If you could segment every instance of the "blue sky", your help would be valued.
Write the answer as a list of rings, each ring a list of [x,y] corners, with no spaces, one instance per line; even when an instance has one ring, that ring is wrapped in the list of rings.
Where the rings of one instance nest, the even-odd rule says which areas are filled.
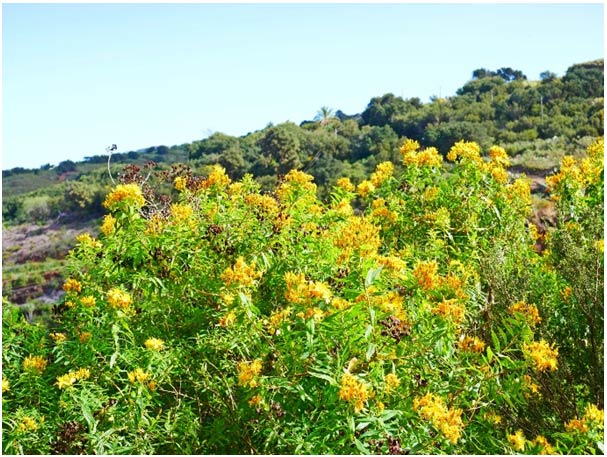
[[[371,98],[389,92],[406,97],[419,97],[425,102],[433,95],[450,96],[471,78],[472,70],[483,67],[494,70],[506,66],[521,70],[531,79],[538,79],[541,71],[550,70],[562,76],[570,65],[604,56],[603,4],[539,4],[2,4],[2,168],[33,167],[103,153],[106,146],[116,142],[119,153],[162,144],[169,146],[200,139],[215,131],[241,136],[275,122],[311,120],[322,105],[350,114],[362,112]]]

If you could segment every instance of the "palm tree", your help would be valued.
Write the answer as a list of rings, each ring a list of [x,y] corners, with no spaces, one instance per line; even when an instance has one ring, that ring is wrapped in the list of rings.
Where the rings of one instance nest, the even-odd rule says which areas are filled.
[[[322,106],[317,113],[314,119],[314,120],[319,121],[322,126],[327,125],[330,120],[334,117],[334,114],[332,109],[326,106]]]

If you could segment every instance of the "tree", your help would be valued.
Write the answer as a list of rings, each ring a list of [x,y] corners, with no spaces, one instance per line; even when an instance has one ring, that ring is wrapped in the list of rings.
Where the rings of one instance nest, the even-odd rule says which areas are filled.
[[[330,120],[330,119],[334,118],[334,114],[332,109],[326,106],[322,106],[318,111],[314,119],[315,121],[319,121],[321,125],[325,126],[326,125],[327,125]]]
[[[302,163],[300,159],[301,145],[299,134],[300,128],[292,123],[289,122],[268,128],[263,136],[258,143],[263,155],[270,159],[270,166],[275,169],[276,174],[282,175],[293,169],[302,167]]]

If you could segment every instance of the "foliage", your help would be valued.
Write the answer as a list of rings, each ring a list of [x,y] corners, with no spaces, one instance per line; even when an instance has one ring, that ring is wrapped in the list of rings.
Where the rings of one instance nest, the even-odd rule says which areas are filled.
[[[493,146],[484,154],[475,142],[457,141],[444,156],[434,147],[421,148],[418,141],[407,139],[396,152],[401,163],[381,162],[356,186],[346,176],[332,185],[327,203],[320,201],[312,175],[293,169],[284,173],[271,193],[264,193],[250,174],[233,182],[221,166],[213,166],[203,178],[182,166],[155,175],[173,188],[163,197],[160,184],[132,169],[103,201],[107,210],[99,239],[82,236],[72,254],[54,329],[26,324],[12,306],[3,303],[3,453],[299,454],[408,453],[421,454],[602,453],[603,429],[602,381],[586,373],[603,373],[603,238],[603,142],[593,143],[585,160],[565,159],[558,174],[547,181],[559,211],[558,226],[548,234],[548,252],[536,252],[537,229],[527,222],[531,207],[529,181],[507,175],[510,159],[503,148]],[[302,156],[296,126],[277,126],[256,141],[273,145],[276,167]]]

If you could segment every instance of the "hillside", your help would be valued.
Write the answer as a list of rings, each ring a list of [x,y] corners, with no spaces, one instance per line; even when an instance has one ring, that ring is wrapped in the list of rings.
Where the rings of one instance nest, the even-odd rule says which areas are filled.
[[[436,146],[443,155],[460,139],[475,141],[486,151],[493,143],[504,147],[512,158],[511,174],[525,173],[532,178],[533,189],[540,197],[544,189],[544,177],[552,172],[565,154],[577,156],[583,152],[593,138],[603,134],[604,60],[572,65],[561,79],[550,72],[543,72],[539,81],[530,81],[519,71],[510,68],[473,70],[471,79],[452,96],[423,103],[417,98],[405,99],[389,94],[372,98],[363,112],[351,115],[325,107],[321,108],[314,120],[305,121],[298,125],[291,123],[272,125],[239,137],[216,133],[204,139],[183,145],[153,147],[113,155],[111,160],[112,174],[116,176],[148,172],[170,174],[183,162],[195,174],[204,175],[212,164],[222,164],[231,179],[239,179],[249,172],[265,190],[272,189],[291,168],[302,169],[314,177],[321,198],[327,197],[327,189],[340,177],[348,177],[355,183],[361,182],[379,163],[388,160],[400,164],[398,150],[405,137],[416,140],[423,146]],[[27,278],[30,269],[43,271],[48,260],[53,271],[72,245],[74,235],[84,230],[95,231],[104,209],[100,204],[112,185],[106,169],[108,156],[96,155],[79,162],[64,161],[54,167],[47,165],[35,170],[16,168],[3,171],[3,295],[13,300],[26,303],[52,289],[52,281],[37,275]],[[14,291],[25,285],[27,293],[16,296]],[[35,245],[25,241],[37,232]],[[546,214],[550,214],[550,207],[537,203]]]

